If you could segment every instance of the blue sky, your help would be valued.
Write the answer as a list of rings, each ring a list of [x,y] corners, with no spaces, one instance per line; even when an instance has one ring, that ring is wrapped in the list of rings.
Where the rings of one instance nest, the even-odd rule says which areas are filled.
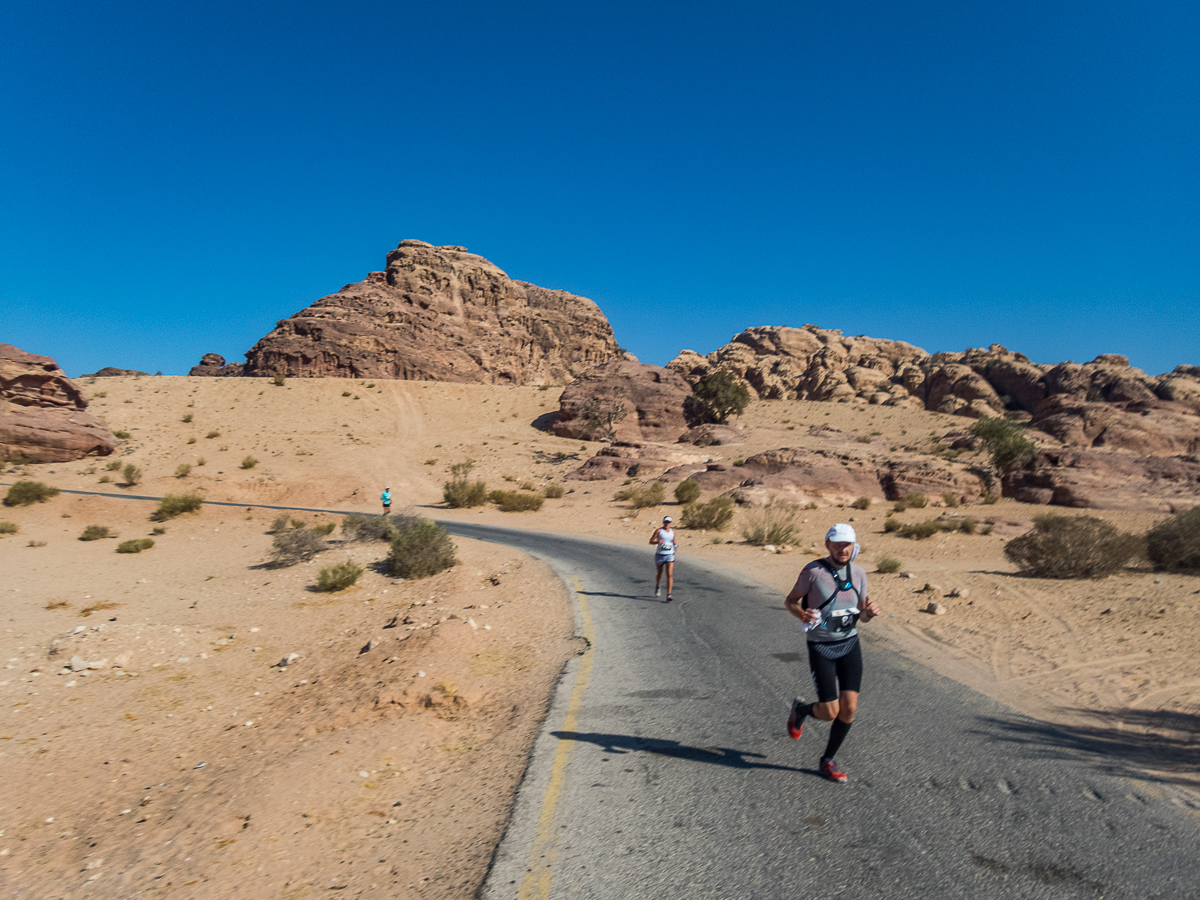
[[[591,297],[609,317],[619,342],[646,362],[664,364],[685,347],[705,354],[749,326],[814,324],[951,351],[999,342],[1042,363],[1120,352],[1153,375],[1200,360],[1200,5],[1180,2],[972,2],[520,3],[232,2],[228,1],[6,3],[0,19],[0,341],[53,356],[71,376],[109,365],[181,375],[208,350],[236,361],[278,321],[382,266],[386,252],[406,237],[467,246],[517,278]]]

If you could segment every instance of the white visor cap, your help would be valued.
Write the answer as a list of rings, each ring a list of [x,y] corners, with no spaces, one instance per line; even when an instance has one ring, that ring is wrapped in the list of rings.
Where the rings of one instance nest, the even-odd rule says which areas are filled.
[[[845,542],[852,543],[856,542],[856,535],[853,527],[848,524],[843,523],[839,523],[832,526],[827,533],[825,538],[827,542],[840,543]]]

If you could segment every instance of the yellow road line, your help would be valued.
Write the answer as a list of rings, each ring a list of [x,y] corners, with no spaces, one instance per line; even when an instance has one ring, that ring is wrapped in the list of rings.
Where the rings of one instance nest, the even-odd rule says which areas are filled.
[[[518,900],[545,900],[549,897],[553,864],[556,854],[556,831],[554,827],[558,801],[562,790],[568,759],[575,742],[571,740],[560,740],[556,751],[549,783],[547,787],[530,854],[527,872],[518,895]],[[578,579],[573,576],[572,581],[579,603],[583,625],[583,634],[590,647],[580,659],[580,664],[568,709],[561,729],[568,732],[576,730],[576,716],[588,686],[593,661],[592,656],[593,632],[590,611]]]

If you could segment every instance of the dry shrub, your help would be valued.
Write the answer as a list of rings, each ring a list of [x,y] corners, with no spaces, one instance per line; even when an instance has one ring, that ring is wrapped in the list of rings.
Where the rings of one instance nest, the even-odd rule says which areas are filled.
[[[290,517],[288,513],[282,513],[275,518],[268,529],[266,533],[271,534],[276,534],[286,530],[290,527],[289,522]]]
[[[152,548],[155,542],[149,538],[143,538],[125,541],[118,545],[116,549],[116,553],[131,554],[139,553],[144,550]]]
[[[500,510],[506,512],[529,511],[537,511],[541,509],[545,498],[540,495],[515,491],[497,491],[489,493],[489,500],[497,504]]]
[[[325,538],[332,533],[336,527],[337,523],[333,522],[326,522],[328,523],[314,524],[310,530],[314,533]]]
[[[487,501],[488,494],[485,482],[481,480],[471,482],[464,478],[457,478],[443,484],[443,501],[451,508],[469,508],[482,505]]]
[[[0,522],[0,535],[9,535],[18,533],[19,527],[16,523],[10,522]]]
[[[152,521],[160,522],[168,520],[185,513],[195,512],[199,510],[203,501],[199,494],[195,491],[184,494],[173,495],[169,493],[163,497],[154,513],[150,517]]]
[[[273,541],[268,566],[275,568],[287,567],[314,558],[316,554],[326,549],[326,543],[321,535],[309,528],[297,528],[275,534]]]
[[[656,481],[646,485],[634,485],[614,493],[614,500],[621,501],[628,501],[633,509],[637,510],[659,506],[665,501],[665,488],[662,482]]]
[[[392,541],[392,546],[387,561],[388,572],[394,576],[417,579],[431,576],[451,567],[456,563],[455,553],[456,548],[445,529],[431,520],[422,519],[397,532]]]
[[[1147,533],[1147,555],[1156,566],[1168,570],[1200,570],[1200,505],[1188,511],[1180,513],[1154,527]]]
[[[684,528],[703,530],[724,530],[733,518],[735,503],[731,497],[719,496],[705,503],[695,502],[687,504],[681,509],[679,525]]]
[[[360,543],[383,541],[391,541],[397,531],[407,527],[417,521],[415,518],[401,515],[393,516],[381,516],[359,513],[345,515],[341,524],[343,537],[348,541]]]
[[[324,592],[330,592],[343,590],[355,584],[365,570],[353,561],[348,559],[344,562],[322,569],[318,575],[317,584],[317,590]]]
[[[245,470],[254,468],[260,461],[251,455],[246,455],[241,462],[240,467]]]
[[[129,462],[124,468],[122,472],[123,483],[127,486],[135,486],[141,482],[143,474],[141,468]]]
[[[918,540],[923,540],[931,537],[941,532],[943,529],[940,523],[935,520],[930,520],[920,523],[902,524],[897,531],[899,536]]]
[[[903,527],[903,523],[899,520],[890,516],[884,520],[883,531],[886,533],[890,533],[898,531]]]
[[[37,503],[45,502],[59,494],[59,489],[47,485],[41,482],[27,481],[19,481],[11,485],[3,501],[4,505],[9,507],[20,506],[27,506]]]
[[[88,525],[77,539],[81,541],[91,541],[103,539],[113,536],[110,530],[107,526],[97,525]]]
[[[747,542],[755,546],[787,544],[791,542],[795,534],[799,512],[799,508],[795,505],[771,499],[761,511],[748,515],[742,529],[742,535]]]
[[[1073,517],[1044,515],[1036,518],[1034,528],[1009,542],[1004,549],[1005,555],[1025,573],[1033,576],[1062,579],[1102,577],[1120,571],[1142,548],[1142,537],[1121,532],[1114,526],[1094,517]]]
[[[549,499],[558,499],[563,497],[565,493],[565,490],[563,486],[559,484],[552,484],[545,486],[543,492],[544,496]]]
[[[899,572],[903,569],[903,562],[896,557],[889,555],[884,555],[878,560],[877,564],[876,571],[883,574],[893,574]]]
[[[679,483],[674,490],[674,495],[677,502],[683,505],[697,501],[701,495],[701,488],[695,481],[688,479]]]
[[[867,510],[870,506],[872,502],[871,498],[865,496],[857,498],[851,505],[850,503],[851,508],[858,510]]]
[[[958,495],[952,492],[946,492],[942,494],[943,503],[947,507],[953,508],[960,506],[960,500]]]
[[[180,464],[175,471],[175,477],[179,479],[186,478],[190,473],[193,467],[189,464]]]

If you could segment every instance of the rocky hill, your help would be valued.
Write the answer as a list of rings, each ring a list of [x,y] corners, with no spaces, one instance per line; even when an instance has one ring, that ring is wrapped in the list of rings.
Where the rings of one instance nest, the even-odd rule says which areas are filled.
[[[348,285],[282,322],[247,353],[242,375],[261,376],[281,371],[290,376],[369,377],[468,383],[563,384],[586,369],[621,356],[608,320],[592,300],[514,280],[491,262],[456,245],[437,247],[422,241],[406,240],[387,255],[385,271],[369,273],[364,281]]]
[[[58,462],[111,454],[118,443],[113,434],[85,409],[89,405],[78,388],[50,357],[32,354],[10,345],[0,343],[0,459],[21,459],[36,462]]]

